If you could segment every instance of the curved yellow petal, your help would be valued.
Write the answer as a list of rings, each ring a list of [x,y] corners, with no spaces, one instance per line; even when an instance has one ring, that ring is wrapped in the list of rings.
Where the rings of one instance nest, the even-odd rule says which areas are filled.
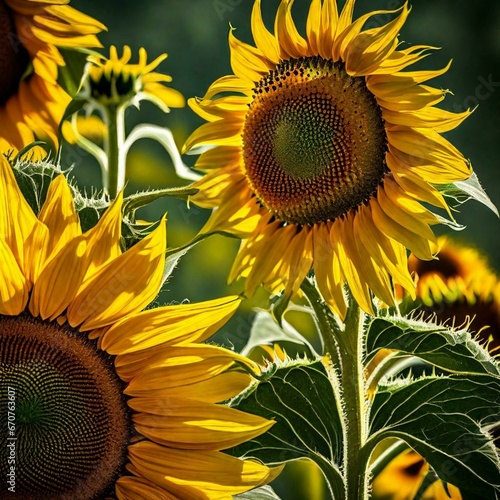
[[[150,439],[160,444],[174,448],[204,450],[223,450],[237,445],[245,441],[250,440],[268,430],[275,422],[253,415],[225,406],[181,398],[133,398],[127,402],[134,411],[139,413],[133,415],[134,425],[139,432]]]
[[[330,241],[330,225],[326,224],[321,224],[314,228],[313,240],[314,262],[314,272],[318,288],[321,294],[330,307],[344,320],[347,308],[343,287],[345,280],[340,265],[338,257]]]
[[[308,45],[306,41],[299,33],[296,27],[291,14],[291,9],[295,0],[281,0],[275,19],[275,34],[278,40],[281,50],[280,55],[282,59],[306,57],[308,54]]]
[[[367,283],[366,278],[360,274],[362,263],[356,249],[353,234],[352,221],[349,216],[343,220],[336,220],[332,226],[330,235],[332,243],[335,247],[338,253],[341,267],[352,294],[361,308],[369,314],[373,315],[373,308],[371,296]]]
[[[129,455],[131,463],[135,466],[142,476],[152,481],[156,484],[177,495],[182,499],[196,500],[200,499],[209,500],[225,499],[271,481],[280,470],[273,470],[252,461],[244,461],[219,452],[191,450],[176,450],[148,442],[139,442],[129,447]]]
[[[276,38],[268,31],[263,22],[261,10],[261,0],[256,0],[253,5],[251,21],[251,26],[253,37],[257,47],[266,58],[274,64],[278,64],[280,59],[279,54],[279,47]]]
[[[29,284],[18,264],[11,250],[4,240],[0,239],[0,314],[3,315],[19,315],[24,309],[28,300]]]
[[[120,244],[122,216],[123,192],[119,192],[116,198],[99,220],[95,226],[85,233],[88,243],[89,250],[88,255],[89,262],[85,276],[86,279],[93,275],[97,270],[122,254]]]
[[[130,353],[167,343],[176,344],[188,341],[193,342],[201,342],[215,333],[220,327],[226,323],[238,307],[241,301],[240,297],[233,296],[219,299],[197,303],[161,307],[139,313],[114,323],[106,332],[101,339],[101,348],[112,354],[123,354]]]
[[[233,72],[241,79],[253,82],[257,82],[267,73],[270,68],[270,64],[258,49],[238,40],[233,34],[233,29],[231,28],[229,32],[230,61]]]
[[[63,247],[59,251],[44,267],[34,285],[29,305],[30,310],[34,317],[39,316],[43,319],[53,320],[58,316],[62,314],[73,300],[83,280],[86,270],[88,261],[86,257],[87,242],[84,236],[75,237]]]
[[[30,276],[30,263],[27,258],[26,253],[26,242],[30,235],[35,229],[39,223],[31,208],[20,191],[11,167],[7,159],[2,154],[0,157],[0,234],[11,251],[23,272],[25,276]]]
[[[141,310],[154,299],[158,292],[162,281],[164,257],[166,246],[166,226],[163,218],[158,227],[150,234],[126,252],[99,269],[96,273],[88,278],[80,287],[76,296],[69,307],[67,312],[68,322],[74,327],[79,326],[80,331],[85,331],[99,328],[112,324],[127,315]]]
[[[52,253],[56,254],[63,247],[71,241],[82,234],[78,216],[75,209],[72,193],[65,177],[62,173],[52,181],[49,186],[45,202],[39,214],[39,220],[47,226],[49,232],[49,236],[47,244],[47,257],[49,258]]]
[[[115,490],[118,500],[177,500],[180,498],[166,491],[162,488],[156,485],[150,481],[141,477],[131,476],[122,476],[115,482]]]

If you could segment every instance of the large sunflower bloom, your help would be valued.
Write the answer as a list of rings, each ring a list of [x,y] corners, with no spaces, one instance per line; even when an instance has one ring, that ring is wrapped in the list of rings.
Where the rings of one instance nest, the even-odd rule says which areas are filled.
[[[0,49],[1,53],[0,90],[0,146],[3,151],[13,148],[20,149],[38,138],[57,144],[57,131],[64,112],[71,99],[69,95],[57,84],[58,67],[66,65],[57,47],[101,47],[95,35],[105,28],[101,23],[67,5],[70,0],[5,0],[0,3]]]
[[[446,92],[423,84],[446,71],[402,71],[427,56],[431,47],[419,46],[399,49],[398,34],[410,11],[405,3],[398,16],[387,24],[362,31],[365,24],[394,13],[376,10],[353,21],[354,0],[347,0],[340,14],[335,0],[312,0],[307,20],[305,39],[299,34],[291,15],[293,0],[280,1],[273,34],[263,24],[259,0],[255,0],[251,25],[256,47],[237,40],[231,30],[228,36],[233,74],[214,81],[203,98],[190,100],[190,106],[209,123],[200,126],[186,142],[185,151],[197,146],[211,146],[201,155],[196,167],[209,172],[196,186],[201,191],[191,199],[202,207],[217,207],[203,231],[225,231],[245,238],[229,278],[246,277],[246,293],[253,293],[261,283],[274,292],[294,293],[312,268],[320,291],[334,311],[344,317],[346,310],[343,285],[347,283],[362,309],[372,313],[371,290],[385,303],[394,303],[394,283],[414,293],[414,285],[408,272],[406,248],[427,261],[433,257],[431,244],[436,240],[430,226],[439,220],[421,202],[447,209],[447,204],[435,185],[468,179],[472,169],[461,153],[439,134],[457,127],[471,112],[455,114],[433,106],[443,100]]]
[[[488,347],[492,351],[500,346],[500,280],[490,265],[487,258],[475,248],[442,235],[438,240],[439,252],[436,259],[431,261],[422,261],[412,254],[409,259],[409,269],[417,280],[417,296],[422,302],[422,314],[441,323],[457,326],[467,324],[471,331],[479,333],[483,340],[488,342]]]
[[[261,464],[228,456],[220,451],[256,436],[270,427],[271,422],[215,403],[232,397],[246,387],[252,377],[234,365],[257,369],[249,360],[223,348],[199,344],[227,320],[240,301],[234,297],[198,304],[143,309],[157,294],[161,283],[166,239],[164,220],[151,234],[125,252],[120,249],[121,199],[120,195],[94,228],[82,234],[69,186],[62,174],[50,184],[46,200],[37,218],[21,195],[8,162],[0,160],[0,412],[2,441],[0,498],[13,493],[26,500],[41,498],[83,500],[99,498],[138,499],[228,499],[271,479],[275,473]]]

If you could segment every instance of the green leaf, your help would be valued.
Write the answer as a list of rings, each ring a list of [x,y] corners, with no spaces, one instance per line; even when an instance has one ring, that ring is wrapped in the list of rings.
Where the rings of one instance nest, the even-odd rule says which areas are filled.
[[[416,356],[425,361],[445,371],[456,373],[462,373],[466,372],[500,374],[500,367],[493,357],[472,338],[470,333],[465,330],[454,331],[443,327],[427,323],[398,318],[390,319],[377,318],[372,321],[368,328],[366,343],[368,360],[372,358],[379,350],[385,348]]]
[[[59,47],[59,50],[63,57],[66,65],[59,67],[58,74],[58,82],[62,87],[70,96],[74,96],[78,93],[89,54],[98,54],[95,52],[90,50],[65,48]]]
[[[249,339],[240,354],[248,355],[253,348],[263,345],[269,345],[278,342],[289,342],[303,346],[308,351],[307,354],[313,355],[317,355],[312,345],[289,323],[284,318],[279,326],[269,311],[258,311],[253,321]]]
[[[241,500],[281,500],[280,498],[274,491],[270,486],[265,486],[258,488],[242,494],[235,496],[236,499]]]
[[[321,360],[311,361],[300,360],[292,362],[289,366],[278,367],[271,378],[256,383],[250,392],[233,402],[232,406],[249,413],[260,415],[266,418],[275,420],[276,424],[266,433],[233,449],[231,453],[237,456],[254,457],[268,464],[280,464],[291,460],[307,457],[314,461],[322,463],[326,460],[334,467],[341,462],[342,446],[342,428],[333,388],[325,367]]]
[[[481,185],[476,174],[474,173],[465,181],[461,181],[454,183],[437,186],[443,195],[453,198],[458,202],[462,203],[470,199],[473,199],[481,203],[486,206],[498,216],[500,215],[497,208],[493,203]]]
[[[486,432],[486,427],[497,424],[500,418],[500,378],[489,375],[476,375],[464,376],[452,375],[447,377],[432,377],[422,378],[415,381],[396,381],[391,385],[381,389],[375,396],[370,414],[370,439],[371,445],[389,437],[402,439],[426,459],[442,480],[454,484],[465,494],[465,498],[495,498],[496,492],[500,491],[500,461],[493,442]]]

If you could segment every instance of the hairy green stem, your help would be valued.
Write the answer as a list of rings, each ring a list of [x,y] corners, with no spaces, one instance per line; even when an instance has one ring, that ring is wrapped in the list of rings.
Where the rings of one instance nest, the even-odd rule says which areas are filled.
[[[341,359],[342,373],[342,382],[344,406],[344,417],[346,424],[344,450],[345,448],[344,465],[344,470],[346,478],[346,500],[364,500],[368,498],[368,492],[366,464],[362,459],[362,448],[366,440],[366,422],[365,379],[364,369],[362,361],[363,338],[363,323],[364,315],[352,295],[345,321],[345,331],[337,339]]]
[[[366,439],[366,421],[365,378],[362,356],[364,327],[363,323],[364,315],[353,297],[349,297],[349,306],[346,318],[342,327],[338,322],[328,306],[322,298],[313,283],[306,279],[302,285],[302,289],[309,300],[313,309],[324,346],[325,352],[329,354],[334,365],[340,391],[338,405],[342,415],[344,434],[344,451],[342,468],[344,477],[344,490],[342,496],[334,496],[335,500],[364,500],[368,498],[367,465],[362,449]]]

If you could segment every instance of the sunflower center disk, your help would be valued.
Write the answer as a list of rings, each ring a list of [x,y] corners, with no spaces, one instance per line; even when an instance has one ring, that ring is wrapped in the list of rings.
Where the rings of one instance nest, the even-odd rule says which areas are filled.
[[[0,104],[3,104],[11,95],[15,93],[24,74],[29,64],[30,60],[28,53],[21,43],[16,32],[16,28],[9,9],[2,0],[0,2]]]
[[[82,334],[71,332],[57,325],[23,317],[0,317],[0,434],[4,445],[0,455],[0,474],[2,478],[0,498],[12,484],[19,497],[27,500],[40,498],[81,500],[106,496],[112,492],[114,483],[124,464],[129,437],[130,419],[122,393],[122,384],[114,373],[110,359],[106,359]]]
[[[380,109],[374,97],[367,88],[364,78],[348,76],[342,63],[334,63],[318,57],[285,60],[260,81],[254,90],[254,97],[247,114],[243,134],[243,151],[246,174],[251,186],[261,203],[283,221],[302,225],[319,223],[334,219],[365,202],[374,195],[387,170],[385,159],[387,140]]]

